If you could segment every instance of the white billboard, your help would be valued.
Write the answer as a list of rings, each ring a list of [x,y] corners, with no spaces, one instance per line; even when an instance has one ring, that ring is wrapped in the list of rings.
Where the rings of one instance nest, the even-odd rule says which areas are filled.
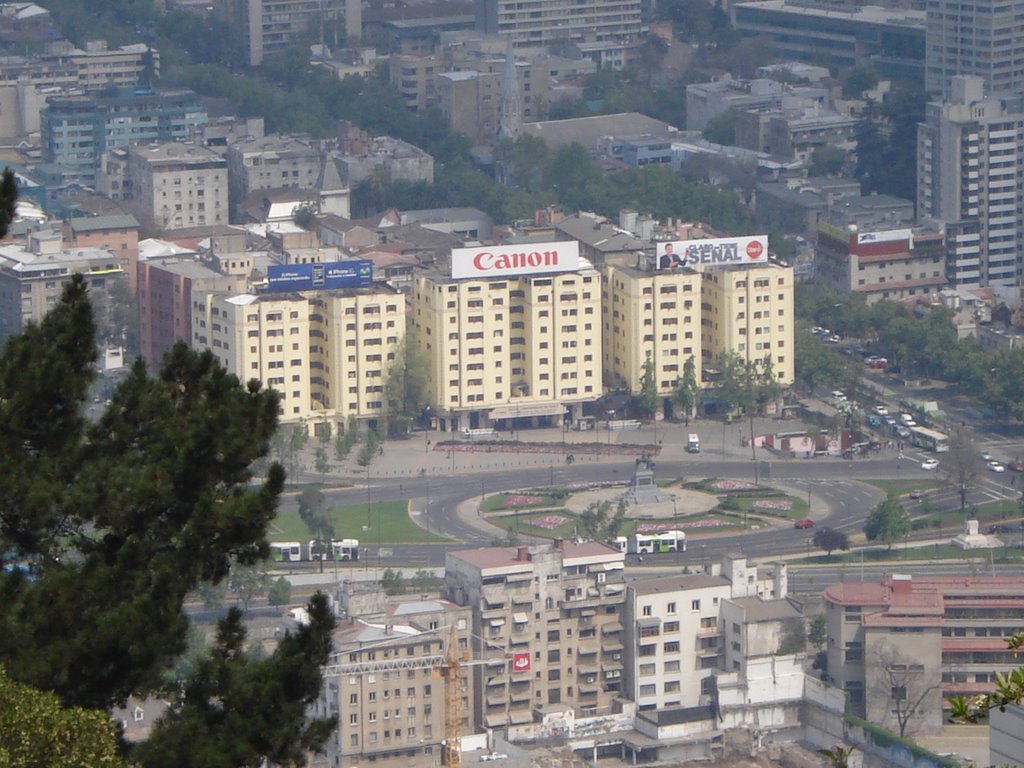
[[[747,265],[768,262],[768,244],[766,235],[727,238],[678,241],[657,244],[656,252],[659,269],[669,269],[683,267],[697,268],[706,266]]]
[[[857,234],[857,245],[872,243],[900,241],[911,239],[912,233],[911,229],[898,229],[878,232],[865,232]]]
[[[575,241],[560,242],[530,243],[502,246],[483,246],[472,248],[453,249],[451,253],[451,278],[456,279],[503,277],[570,271],[579,269],[579,243]]]

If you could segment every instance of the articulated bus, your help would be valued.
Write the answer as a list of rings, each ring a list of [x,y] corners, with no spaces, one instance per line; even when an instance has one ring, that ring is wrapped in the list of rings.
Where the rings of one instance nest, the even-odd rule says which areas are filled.
[[[672,530],[658,533],[648,534],[637,533],[630,536],[619,536],[609,542],[610,545],[617,548],[621,551],[631,554],[650,554],[681,551],[686,551],[686,535],[684,531]]]
[[[329,560],[352,561],[359,559],[359,539],[346,538],[331,541],[331,553],[321,559],[320,549],[316,540],[311,540],[307,542],[271,542],[272,560],[276,562],[292,562],[316,560],[322,559]]]
[[[949,437],[943,433],[923,427],[910,427],[912,445],[935,452],[945,452],[949,451]]]

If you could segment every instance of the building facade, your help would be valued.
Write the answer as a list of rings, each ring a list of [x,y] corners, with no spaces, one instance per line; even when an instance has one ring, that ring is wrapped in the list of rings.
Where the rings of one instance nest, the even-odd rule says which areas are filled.
[[[608,0],[585,0],[581,3],[570,0],[528,0],[522,3],[510,0],[476,0],[476,30],[509,38],[516,48],[544,48],[556,43],[609,43],[621,46],[635,42],[646,29],[642,21],[642,3],[638,0],[615,2]]]
[[[387,370],[407,329],[404,297],[389,285],[377,283],[372,288],[231,295],[208,294],[193,299],[193,346],[211,349],[225,367],[243,381],[258,379],[281,394],[281,418],[285,423],[312,422],[314,427],[325,422],[341,431],[350,416],[360,420],[384,418],[387,410],[384,388]]]
[[[233,210],[254,191],[295,187],[306,190],[317,189],[325,156],[319,146],[305,137],[295,137],[276,135],[247,137],[228,145],[227,154],[229,177],[230,201]]]
[[[555,540],[553,544],[513,548],[489,548],[449,552],[446,556],[445,594],[451,601],[471,607],[477,654],[510,655],[512,664],[499,657],[495,664],[478,667],[474,676],[475,722],[486,727],[514,729],[549,714],[572,712],[575,717],[611,714],[613,701],[620,697],[623,665],[622,612],[625,590],[623,581],[624,553],[606,545],[592,542],[574,543]]]
[[[245,58],[249,66],[259,66],[266,56],[280,51],[295,43],[311,29],[319,29],[321,24],[329,24],[334,20],[346,18],[347,0],[230,0],[218,6],[235,36],[234,46]],[[349,32],[355,37],[360,36],[360,29]]]
[[[923,577],[894,574],[877,583],[846,582],[830,585],[824,593],[828,633],[828,675],[847,692],[854,711],[880,726],[899,731],[899,718],[905,719],[908,733],[940,730],[945,720],[944,709],[948,700],[958,695],[969,696],[994,690],[996,671],[1005,674],[1021,665],[1019,660],[1007,647],[1007,639],[1018,631],[1024,619],[1024,600],[1019,591],[1019,580],[1009,577]]]
[[[510,424],[520,419],[546,418],[559,427],[565,417],[581,417],[583,403],[596,401],[601,395],[601,276],[587,261],[572,259],[570,271],[533,274],[529,268],[502,273],[507,276],[451,278],[435,271],[418,275],[412,295],[412,319],[417,343],[430,362],[427,387],[432,407],[449,415],[449,428],[481,428],[500,422]],[[550,245],[564,249],[573,244],[529,244],[524,251],[536,253]]]
[[[928,218],[941,223],[945,229],[947,248],[947,277],[955,286],[978,287],[993,285],[1016,286],[1022,273],[1021,249],[1024,244],[1024,223],[1017,213],[1022,201],[1019,180],[1024,172],[1024,97],[1017,95],[985,98],[981,78],[956,76],[952,79],[952,93],[949,102],[927,104],[925,121],[919,125],[917,153],[917,211],[919,219]]]
[[[1020,0],[1004,3],[996,3],[990,0],[967,4],[946,0],[930,0],[927,5],[926,59],[925,90],[941,98],[951,95],[952,78],[957,75],[970,75],[979,77],[984,81],[987,93],[993,94],[1020,90],[1024,85],[1024,45],[1019,28],[1024,5]]]
[[[194,92],[182,90],[157,92],[143,89],[120,88],[89,95],[52,97],[39,115],[43,161],[66,167],[81,174],[83,179],[93,183],[103,153],[124,146],[154,142],[184,141],[192,136],[207,120],[207,113]]]

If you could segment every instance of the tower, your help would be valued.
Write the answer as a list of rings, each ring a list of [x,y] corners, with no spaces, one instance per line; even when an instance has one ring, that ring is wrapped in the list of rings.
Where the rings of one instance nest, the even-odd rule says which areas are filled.
[[[522,129],[522,108],[514,54],[512,37],[508,35],[507,40],[501,101],[500,105],[497,136],[498,140],[508,139],[514,141],[520,136]]]
[[[951,78],[956,75],[973,75],[983,79],[988,95],[1024,88],[1024,40],[1018,32],[1017,20],[1024,14],[1024,0],[1011,0],[1006,3],[997,3],[993,0],[980,0],[976,3],[963,4],[957,0],[929,0],[927,9],[925,90],[948,99],[951,92]]]

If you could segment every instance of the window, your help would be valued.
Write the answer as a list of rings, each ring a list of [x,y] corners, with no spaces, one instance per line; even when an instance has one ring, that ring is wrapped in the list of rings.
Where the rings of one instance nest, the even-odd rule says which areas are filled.
[[[701,605],[701,601],[699,599],[695,599],[691,601],[691,610],[695,612],[700,610]]]
[[[646,617],[652,616],[652,605],[644,605],[642,608],[642,615]]]
[[[670,614],[675,614],[676,612],[676,603],[674,602],[670,602],[667,606],[667,613]]]

